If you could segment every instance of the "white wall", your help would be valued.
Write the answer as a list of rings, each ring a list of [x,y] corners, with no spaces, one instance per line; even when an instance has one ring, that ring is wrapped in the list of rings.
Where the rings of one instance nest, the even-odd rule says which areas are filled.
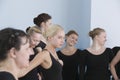
[[[107,33],[107,39],[106,46],[109,47],[120,46],[120,34],[119,36],[120,32],[120,0],[91,0],[91,29],[92,29],[96,27],[100,27],[105,29]]]
[[[100,27],[104,28],[107,32],[107,41],[106,46],[111,47],[120,45],[119,29],[120,23],[119,25],[120,17],[120,0],[73,0],[75,1],[71,0],[0,0],[0,29],[1,29],[5,27],[14,27],[25,30],[26,28],[26,27],[34,25],[32,20],[35,17],[39,14],[45,12],[51,15],[53,19],[52,19],[54,24],[55,23],[59,24],[63,26],[66,32],[71,29],[77,30],[76,31],[80,34],[78,43],[76,46],[79,48],[86,48],[88,47],[90,42],[89,39],[88,34],[89,30],[94,28],[96,27]]]
[[[88,47],[89,45],[89,38],[87,34],[89,30],[90,26],[90,0],[0,0],[0,29],[7,27],[13,27],[24,30],[29,26],[35,25],[33,23],[33,18],[37,16],[39,14],[45,12],[51,15],[52,17],[53,23],[59,24],[63,26],[66,32],[71,29],[72,29],[76,30],[79,34],[79,40],[77,45],[76,45],[77,47],[82,49]]]
[[[90,42],[88,35],[88,32],[90,28],[90,14],[91,4],[91,0],[68,0],[68,6],[65,7],[67,7],[66,11],[67,9],[67,16],[66,14],[67,19],[65,27],[66,32],[71,29],[72,29],[76,30],[79,34],[79,40],[77,45],[75,45],[79,48],[83,49],[88,47]]]
[[[62,23],[67,19],[65,18],[64,19],[61,17],[65,17],[63,15],[66,15],[66,2],[63,0],[55,1],[57,0],[51,0],[53,1],[49,0],[0,0],[0,26],[1,26],[0,28],[4,28],[4,27],[8,26],[12,27],[11,26],[22,29],[26,29],[26,27],[33,25],[33,21],[32,23],[33,18],[37,16],[39,14],[45,12],[51,14],[52,17],[53,15],[53,22],[57,23],[58,21],[61,24]]]

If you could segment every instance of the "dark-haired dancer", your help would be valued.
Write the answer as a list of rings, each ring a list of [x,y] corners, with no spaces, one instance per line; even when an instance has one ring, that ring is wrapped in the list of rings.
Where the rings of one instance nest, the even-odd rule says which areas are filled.
[[[51,20],[52,17],[48,14],[46,13],[42,13],[40,14],[36,17],[33,19],[33,21],[36,26],[36,28],[40,30],[42,35],[44,35],[47,29],[51,24],[52,21]],[[37,68],[28,73],[25,77],[19,79],[22,80],[39,80],[40,77],[41,79],[41,72],[40,67],[37,67]],[[41,40],[39,44],[35,46],[37,47],[41,47],[41,49],[44,49],[46,46],[46,39],[45,38],[41,36],[40,40],[41,38]],[[36,54],[32,55],[31,60],[35,57],[37,53],[35,49],[34,48],[35,53]],[[28,32],[30,27],[29,26],[26,30],[26,32]],[[43,80],[43,77],[42,78]]]
[[[26,33],[21,30],[10,28],[5,28],[6,29],[2,29],[0,32],[0,80],[18,80],[18,76],[21,69],[29,66],[29,57],[32,53],[33,54],[32,48],[30,48],[29,40],[27,35],[26,34]]]
[[[39,27],[42,32],[42,33],[46,32],[47,28],[52,24],[52,18],[49,14],[45,13],[42,13],[40,14],[36,17],[33,19],[34,24]]]

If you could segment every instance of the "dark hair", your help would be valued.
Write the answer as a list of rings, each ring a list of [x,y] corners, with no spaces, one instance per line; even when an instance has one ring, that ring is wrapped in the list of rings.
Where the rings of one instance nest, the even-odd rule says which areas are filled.
[[[50,19],[52,18],[49,14],[45,13],[42,13],[40,14],[36,17],[33,19],[34,24],[40,27],[40,25],[42,22],[46,22]]]
[[[79,36],[77,32],[75,30],[72,30],[68,31],[69,32],[65,35],[67,36],[71,36],[69,35],[74,34],[78,36]]]
[[[98,36],[101,32],[105,32],[105,30],[101,28],[94,28],[93,30],[89,32],[89,36],[93,39],[97,34]]]
[[[26,43],[28,41],[27,38],[28,40],[27,35],[24,31],[16,29],[10,28],[6,28],[1,30],[0,31],[0,61],[5,60],[7,57],[7,55],[10,49],[14,47],[16,50],[20,50],[20,47],[22,43],[21,39],[22,37],[26,37]]]
[[[31,27],[30,26],[26,28],[26,33],[28,33],[28,32]]]

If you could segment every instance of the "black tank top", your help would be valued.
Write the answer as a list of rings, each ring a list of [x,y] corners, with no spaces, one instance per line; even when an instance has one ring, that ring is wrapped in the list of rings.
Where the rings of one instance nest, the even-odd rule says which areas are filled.
[[[44,77],[44,80],[62,80],[62,66],[50,53],[51,61],[52,59],[52,64],[50,68],[49,69],[45,69],[41,67],[41,70]]]
[[[4,72],[0,72],[0,80],[16,80],[12,74],[8,72],[2,71]]]

